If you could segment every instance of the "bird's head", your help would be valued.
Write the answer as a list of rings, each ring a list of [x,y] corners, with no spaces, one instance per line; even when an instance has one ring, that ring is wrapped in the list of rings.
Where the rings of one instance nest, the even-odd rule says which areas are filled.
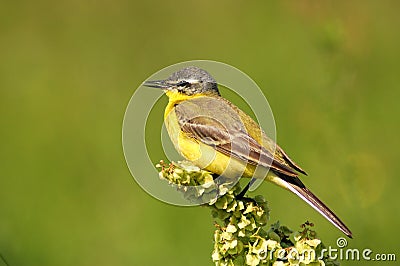
[[[193,66],[189,66],[178,71],[172,74],[171,76],[164,80],[147,81],[142,85],[149,87],[160,88],[167,92],[169,91],[181,93],[186,95],[207,94],[213,94],[220,95],[218,89],[217,83],[213,77],[206,71],[200,68]]]

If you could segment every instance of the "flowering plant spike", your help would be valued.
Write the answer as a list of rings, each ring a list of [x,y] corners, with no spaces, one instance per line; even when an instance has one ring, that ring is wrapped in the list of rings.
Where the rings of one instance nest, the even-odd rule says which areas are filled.
[[[211,210],[212,217],[216,219],[214,235],[214,246],[211,257],[216,266],[249,265],[253,266],[260,265],[283,266],[290,265],[340,265],[337,261],[332,260],[326,256],[321,256],[321,252],[324,247],[323,243],[316,236],[316,232],[312,230],[313,224],[307,221],[301,227],[299,231],[294,231],[278,222],[272,224],[268,227],[265,227],[269,221],[270,212],[267,202],[264,197],[260,195],[250,198],[238,196],[242,190],[239,183],[234,184],[214,180],[212,173],[201,169],[186,161],[167,163],[161,161],[157,166],[160,170],[160,178],[166,180],[177,188],[187,200],[194,202],[204,202]]]

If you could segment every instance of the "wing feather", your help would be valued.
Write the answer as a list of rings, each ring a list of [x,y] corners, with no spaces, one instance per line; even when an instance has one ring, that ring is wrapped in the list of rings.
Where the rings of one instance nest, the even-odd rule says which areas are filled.
[[[297,168],[288,163],[285,164],[275,158],[273,154],[265,148],[247,133],[246,129],[237,112],[224,101],[216,101],[214,98],[208,97],[201,100],[195,99],[186,101],[175,106],[175,110],[181,130],[191,137],[208,145],[212,146],[218,151],[226,155],[243,161],[251,165],[269,167],[282,174],[292,177],[297,177]]]

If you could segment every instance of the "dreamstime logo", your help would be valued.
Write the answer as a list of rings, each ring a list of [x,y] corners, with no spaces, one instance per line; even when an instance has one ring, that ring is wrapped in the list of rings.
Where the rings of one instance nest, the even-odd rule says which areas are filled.
[[[198,205],[206,202],[190,202],[181,195],[173,186],[166,185],[165,181],[158,178],[158,171],[155,166],[160,160],[177,161],[184,159],[175,149],[184,144],[180,143],[180,139],[174,136],[174,132],[169,131],[170,136],[160,118],[164,116],[163,110],[166,106],[164,93],[161,89],[144,87],[143,84],[136,89],[127,106],[123,123],[123,148],[126,161],[132,175],[138,184],[148,193],[158,199],[171,204],[183,206]],[[255,116],[256,120],[272,140],[275,140],[275,124],[273,115],[267,100],[257,84],[248,76],[236,68],[223,63],[205,60],[195,60],[169,66],[150,76],[147,80],[165,80],[173,73],[189,66],[195,66],[205,70],[217,81],[221,94],[237,95],[239,99],[250,107]],[[216,122],[229,133],[230,123],[203,107],[201,116]],[[200,158],[190,158],[198,167],[205,168],[217,155],[199,150]],[[197,112],[189,115],[191,119],[197,119]],[[262,181],[258,179],[252,188],[256,188]],[[257,167],[258,171],[269,171],[265,168]],[[232,142],[231,149],[235,147],[236,143]],[[177,140],[173,144],[170,138]],[[189,106],[185,110],[191,110]],[[185,103],[181,102],[183,108]],[[229,166],[224,169],[228,171]],[[235,105],[239,103],[233,101]],[[226,176],[230,176],[228,172]]]
[[[341,237],[337,239],[336,243],[339,248],[343,248],[347,246],[348,243],[346,239],[342,237]]]
[[[299,262],[303,262],[307,264],[314,261],[318,261],[323,264],[323,259],[327,257],[332,260],[349,261],[358,261],[362,260],[369,261],[396,261],[396,253],[374,253],[371,249],[367,248],[361,250],[354,248],[347,248],[348,244],[347,240],[343,237],[339,237],[336,242],[336,247],[332,247],[330,246],[321,250],[321,251],[318,255],[315,249],[307,248],[300,250],[293,247],[289,249],[278,248],[270,250],[261,250],[258,254],[259,259],[262,260],[266,259],[269,253],[269,258],[271,261],[275,255],[277,259],[285,261],[286,260],[293,260]],[[309,241],[315,241],[314,239]],[[317,245],[318,246],[320,242],[318,242]]]
[[[321,258],[327,254],[329,258],[349,261],[353,260],[360,261],[358,260],[375,261],[396,261],[396,254],[392,253],[374,253],[371,249],[367,248],[361,250],[356,248],[350,249],[352,248],[347,248],[348,244],[347,240],[343,237],[339,237],[336,242],[337,248],[333,248],[330,246],[326,249],[322,249]]]

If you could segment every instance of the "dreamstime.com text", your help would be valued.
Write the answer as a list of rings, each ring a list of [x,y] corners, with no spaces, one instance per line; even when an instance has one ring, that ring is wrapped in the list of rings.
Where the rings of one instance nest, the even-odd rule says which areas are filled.
[[[338,245],[335,248],[330,246],[328,248],[322,249],[321,253],[317,255],[315,249],[305,249],[300,252],[295,248],[288,249],[283,249],[267,251],[259,251],[258,257],[262,260],[266,258],[269,253],[272,260],[273,253],[275,253],[278,259],[285,260],[289,259],[291,260],[295,260],[300,262],[305,261],[309,261],[322,260],[325,256],[333,260],[348,261],[358,261],[362,260],[369,261],[396,261],[396,253],[374,253],[372,249],[366,248],[361,250],[354,248],[346,248],[348,244],[346,238],[338,238],[336,244]]]

